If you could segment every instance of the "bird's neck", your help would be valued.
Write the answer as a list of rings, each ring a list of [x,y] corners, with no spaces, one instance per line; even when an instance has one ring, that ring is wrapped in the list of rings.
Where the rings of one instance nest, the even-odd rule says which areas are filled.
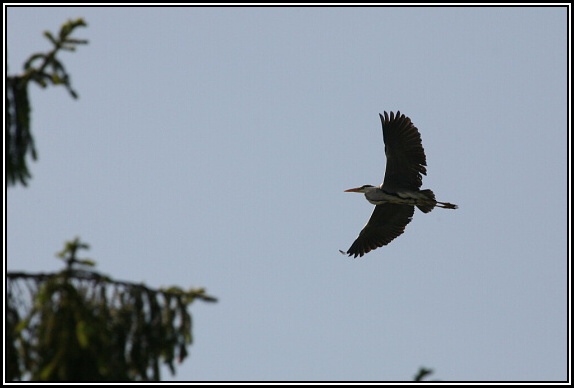
[[[382,203],[380,202],[385,202],[385,194],[381,188],[376,186],[372,186],[374,187],[365,187],[364,190],[364,194],[367,200],[371,203],[376,205]]]

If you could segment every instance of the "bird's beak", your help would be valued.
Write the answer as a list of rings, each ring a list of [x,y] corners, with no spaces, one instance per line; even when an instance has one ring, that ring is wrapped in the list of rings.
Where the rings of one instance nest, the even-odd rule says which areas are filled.
[[[343,191],[346,192],[363,192],[361,191],[362,187],[357,187],[359,188],[353,188]]]

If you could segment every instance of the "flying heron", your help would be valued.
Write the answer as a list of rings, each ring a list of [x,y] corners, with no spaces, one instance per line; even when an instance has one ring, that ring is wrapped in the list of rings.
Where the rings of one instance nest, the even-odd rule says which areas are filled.
[[[349,189],[344,191],[363,193],[368,201],[376,206],[369,220],[347,252],[340,252],[355,257],[362,256],[370,251],[388,244],[404,232],[405,227],[412,220],[415,205],[424,213],[428,213],[436,206],[448,209],[456,209],[457,205],[446,202],[436,201],[434,193],[429,189],[420,190],[422,183],[422,174],[426,175],[426,158],[422,144],[420,134],[409,118],[397,111],[396,115],[392,112],[388,114],[384,111],[384,116],[380,114],[387,161],[383,183],[379,186],[366,185],[356,188]]]

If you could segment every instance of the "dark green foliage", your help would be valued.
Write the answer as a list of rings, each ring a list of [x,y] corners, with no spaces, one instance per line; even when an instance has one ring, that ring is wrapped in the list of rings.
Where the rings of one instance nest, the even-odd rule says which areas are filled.
[[[175,373],[175,362],[182,362],[187,356],[187,348],[192,342],[192,322],[187,307],[196,299],[214,303],[217,299],[205,294],[204,289],[194,289],[187,291],[177,288],[154,290],[143,285],[113,280],[90,269],[80,268],[94,263],[89,260],[76,258],[77,251],[89,247],[77,239],[67,243],[65,249],[58,255],[68,263],[63,271],[51,274],[8,273],[6,335],[6,377],[7,381],[22,380],[43,381],[147,381],[160,379],[160,361],[167,365]]]
[[[38,159],[31,131],[30,118],[30,104],[28,94],[28,87],[31,81],[44,88],[51,84],[64,86],[73,98],[77,98],[77,94],[71,86],[70,77],[61,62],[57,59],[56,55],[60,50],[75,51],[77,45],[87,43],[87,41],[70,38],[72,33],[77,27],[87,26],[83,19],[78,19],[74,21],[69,21],[62,26],[57,37],[46,31],[43,35],[50,41],[53,46],[52,50],[47,53],[35,53],[24,63],[24,71],[21,75],[6,76],[5,103],[5,164],[6,178],[8,185],[14,185],[20,183],[25,186],[31,176],[26,160],[28,154],[34,160]]]

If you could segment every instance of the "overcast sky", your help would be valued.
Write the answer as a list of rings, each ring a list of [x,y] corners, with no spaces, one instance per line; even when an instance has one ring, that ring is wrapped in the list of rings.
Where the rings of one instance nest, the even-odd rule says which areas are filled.
[[[32,53],[50,50],[42,31],[56,32],[65,20],[83,17],[89,25],[74,34],[90,43],[61,57],[81,98],[72,100],[64,88],[31,89],[32,129],[40,159],[30,165],[33,178],[28,186],[7,189],[7,269],[35,272],[60,270],[63,264],[54,257],[66,241],[78,236],[92,247],[85,255],[97,261],[99,270],[117,279],[162,286],[203,287],[220,302],[192,304],[194,342],[189,357],[172,377],[165,368],[165,380],[337,380],[356,381],[411,380],[421,365],[436,370],[432,377],[444,380],[564,380],[567,376],[567,118],[567,8],[549,8],[44,8],[36,7],[7,9],[8,71],[15,75]],[[459,204],[459,210],[436,209],[427,215],[417,210],[403,236],[357,260],[343,256],[374,209],[361,194],[343,193],[346,188],[382,183],[385,161],[379,113],[398,110],[410,117],[421,133],[429,167],[422,188],[432,188],[439,200]]]

